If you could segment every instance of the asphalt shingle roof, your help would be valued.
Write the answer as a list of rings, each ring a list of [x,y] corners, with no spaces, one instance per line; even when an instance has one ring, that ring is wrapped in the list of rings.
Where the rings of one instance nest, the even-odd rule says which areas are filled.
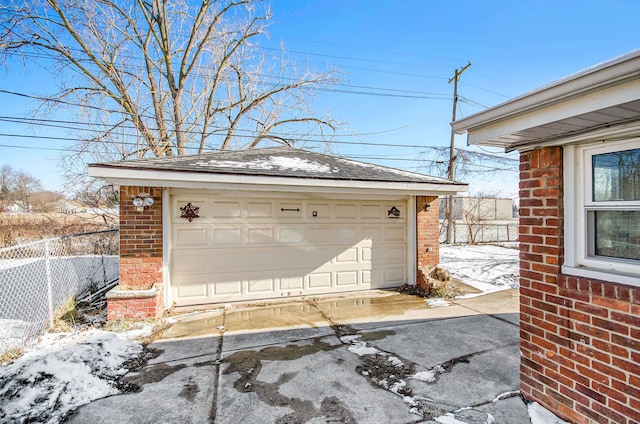
[[[100,167],[157,171],[206,173],[213,174],[242,175],[315,179],[347,180],[360,181],[455,184],[465,185],[440,178],[366,163],[343,158],[336,156],[287,147],[273,147],[238,151],[225,151],[194,155],[177,156],[92,164],[91,167]]]

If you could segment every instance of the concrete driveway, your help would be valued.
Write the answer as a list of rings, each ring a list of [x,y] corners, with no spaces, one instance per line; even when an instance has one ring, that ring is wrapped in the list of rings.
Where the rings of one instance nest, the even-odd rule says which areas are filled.
[[[317,298],[277,304],[247,305],[182,315],[150,348],[154,355],[138,372],[129,374],[126,380],[140,391],[105,398],[79,408],[66,422],[139,423],[322,423],[328,422],[363,423],[529,423],[526,406],[517,394],[519,365],[518,294],[515,289],[458,301],[449,306],[430,309],[421,298],[384,291],[376,291],[335,297]]]

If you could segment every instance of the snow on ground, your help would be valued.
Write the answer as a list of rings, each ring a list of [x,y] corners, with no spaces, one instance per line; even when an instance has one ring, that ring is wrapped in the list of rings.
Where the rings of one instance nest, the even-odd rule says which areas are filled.
[[[518,249],[489,245],[440,245],[440,265],[449,272],[451,276],[460,280],[464,283],[480,290],[484,293],[489,293],[511,288],[518,288],[518,263],[519,253]]]
[[[569,424],[569,423],[557,417],[552,413],[544,408],[539,404],[534,402],[528,405],[528,412],[531,420],[531,424]]]
[[[117,379],[129,371],[130,364],[142,355],[143,349],[138,342],[126,340],[118,334],[92,329],[71,334],[48,334],[40,344],[38,348],[27,353],[10,365],[0,367],[0,422],[35,422],[58,423],[73,409],[97,399],[121,392]]]

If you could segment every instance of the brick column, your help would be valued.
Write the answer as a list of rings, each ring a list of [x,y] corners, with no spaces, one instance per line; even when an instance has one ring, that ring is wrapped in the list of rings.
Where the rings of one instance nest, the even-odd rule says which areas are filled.
[[[437,196],[416,196],[416,227],[417,269],[417,284],[421,286],[425,285],[425,280],[423,270],[428,267],[437,265],[439,262],[439,200]]]
[[[163,261],[162,193],[162,188],[152,187],[122,186],[120,190],[120,277],[119,286],[108,295],[108,319],[156,316],[162,311],[162,295],[161,291],[163,279],[162,267]],[[137,210],[133,203],[134,197],[150,197],[154,199],[154,205],[145,207],[141,210]]]

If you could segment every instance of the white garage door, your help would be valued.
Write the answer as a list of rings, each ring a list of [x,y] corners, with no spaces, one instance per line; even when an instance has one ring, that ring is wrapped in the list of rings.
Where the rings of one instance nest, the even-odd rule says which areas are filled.
[[[406,200],[396,202],[257,198],[230,198],[174,192],[171,197],[171,283],[175,305],[184,305],[253,300],[391,287],[403,284],[407,281],[407,237]],[[198,217],[187,218],[196,209]]]

